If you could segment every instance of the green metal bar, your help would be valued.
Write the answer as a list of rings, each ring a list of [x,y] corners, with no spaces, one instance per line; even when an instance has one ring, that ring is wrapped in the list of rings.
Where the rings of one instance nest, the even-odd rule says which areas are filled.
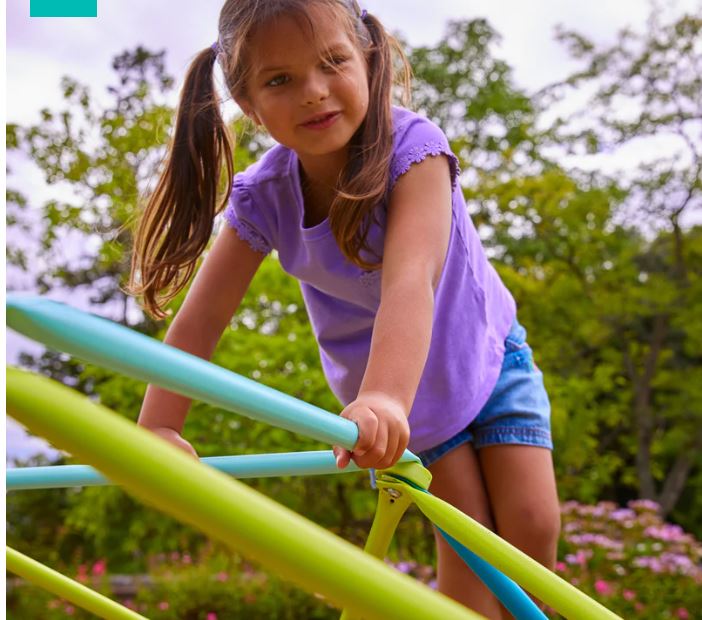
[[[444,537],[453,549],[464,561],[467,565],[500,601],[510,614],[517,620],[547,620],[544,614],[520,586],[445,532],[437,526],[437,531]],[[407,494],[398,494],[396,486],[398,481],[405,483],[425,493],[429,493],[428,489],[430,484],[431,475],[426,469],[415,463],[398,464],[380,473],[377,479],[377,487],[382,492],[394,491],[396,496],[405,497],[411,502]]]
[[[207,466],[152,434],[68,388],[48,379],[10,368],[7,373],[7,411],[34,433],[45,437],[55,445],[90,463],[139,499],[225,543],[309,592],[319,592],[334,604],[368,620],[403,620],[410,618],[445,620],[474,620],[480,616],[404,575],[243,484]]]
[[[393,536],[402,517],[413,501],[406,495],[398,494],[397,498],[382,489],[378,489],[378,501],[375,515],[367,541],[364,547],[364,552],[381,560],[385,558]],[[343,611],[339,620],[361,620],[360,616],[353,615],[348,608]]]
[[[110,620],[146,620],[146,618],[117,603],[97,592],[73,580],[13,549],[6,545],[6,564],[7,570],[44,589],[51,592],[100,617]]]

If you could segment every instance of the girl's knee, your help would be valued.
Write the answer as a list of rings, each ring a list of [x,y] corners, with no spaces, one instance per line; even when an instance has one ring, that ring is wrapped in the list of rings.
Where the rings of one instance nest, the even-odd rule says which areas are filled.
[[[514,507],[510,514],[500,516],[499,525],[499,532],[505,539],[517,542],[527,541],[532,545],[542,547],[555,546],[560,535],[561,527],[560,510],[558,504],[554,506],[542,504],[534,504],[528,503],[523,505]]]

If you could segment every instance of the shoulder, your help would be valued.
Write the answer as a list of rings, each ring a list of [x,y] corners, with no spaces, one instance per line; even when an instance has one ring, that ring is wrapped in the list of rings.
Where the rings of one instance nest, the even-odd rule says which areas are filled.
[[[234,176],[228,203],[224,211],[224,218],[254,250],[266,253],[277,247],[280,234],[281,211],[286,203],[285,198],[289,193],[291,169],[293,161],[290,150],[280,145],[275,145],[267,151],[254,163]]]
[[[435,123],[426,117],[419,113],[399,106],[393,106],[392,112],[393,116],[393,130],[395,145],[396,147],[408,141],[415,141],[425,136],[437,139],[442,139],[448,143],[448,141],[442,129]]]
[[[258,160],[234,176],[234,187],[237,189],[255,189],[256,186],[265,185],[279,181],[287,181],[291,173],[292,157],[292,152],[287,148],[281,145],[277,144],[264,153]]]
[[[411,168],[413,164],[419,163],[430,156],[444,155],[448,160],[451,175],[452,185],[456,184],[460,171],[458,159],[452,151],[447,137],[442,129],[434,122],[418,113],[394,105],[393,110],[394,135],[393,154],[391,162],[390,179],[390,186],[394,186],[397,179]]]

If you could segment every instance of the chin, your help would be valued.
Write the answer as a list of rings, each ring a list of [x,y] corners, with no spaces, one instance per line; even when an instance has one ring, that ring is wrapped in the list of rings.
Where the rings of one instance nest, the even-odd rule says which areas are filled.
[[[342,137],[334,139],[328,139],[320,140],[316,143],[301,145],[301,149],[294,149],[299,152],[301,150],[312,156],[318,156],[331,155],[339,152],[347,147],[350,141],[352,136],[347,137],[349,138]]]

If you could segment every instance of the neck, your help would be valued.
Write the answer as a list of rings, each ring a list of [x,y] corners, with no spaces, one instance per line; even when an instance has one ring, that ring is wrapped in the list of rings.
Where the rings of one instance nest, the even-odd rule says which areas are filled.
[[[342,152],[332,153],[322,156],[307,156],[301,157],[298,155],[302,175],[311,186],[325,187],[333,190],[337,185],[338,178],[348,159],[348,153],[346,149]]]
[[[339,176],[348,159],[348,148],[339,152],[331,153],[320,156],[310,156],[298,157],[301,186],[304,202],[304,225],[308,227],[316,225],[327,218],[333,201],[335,197]]]
[[[335,195],[335,190],[333,185],[310,178],[306,175],[305,171],[301,169],[300,172],[302,194],[303,194],[305,217],[305,226],[312,226],[327,218],[329,213],[330,208]]]

